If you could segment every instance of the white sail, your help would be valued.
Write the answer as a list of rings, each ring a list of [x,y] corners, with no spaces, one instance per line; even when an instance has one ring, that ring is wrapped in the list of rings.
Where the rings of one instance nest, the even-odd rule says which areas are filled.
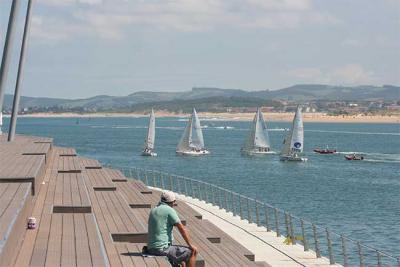
[[[303,152],[304,140],[304,132],[302,115],[301,108],[302,107],[298,106],[294,119],[293,124],[291,140],[290,148],[293,153],[301,153]]]
[[[292,126],[289,132],[284,141],[284,146],[281,154],[284,155],[292,155],[295,153],[301,153],[303,152],[304,138],[304,133],[302,115],[300,106],[298,106],[295,116],[292,123]]]
[[[145,148],[152,150],[154,149],[155,135],[155,117],[153,109],[152,110],[150,116],[148,129],[146,141],[145,139]]]
[[[191,121],[191,135],[189,141],[189,146],[195,149],[203,149],[204,147],[204,141],[201,127],[199,118],[198,117],[195,109],[193,109],[193,111]]]
[[[189,141],[191,135],[192,127],[192,117],[191,117],[188,122],[186,126],[183,134],[177,147],[177,151],[185,151],[190,150]]]
[[[202,132],[199,118],[198,117],[195,109],[193,109],[193,113],[188,122],[185,129],[180,141],[177,147],[177,151],[190,151],[193,149],[197,149],[199,150],[204,148],[204,141]]]
[[[255,133],[254,146],[257,147],[270,148],[270,144],[269,137],[266,125],[261,109],[258,109],[256,114],[257,118],[255,128]]]
[[[270,148],[270,142],[268,133],[266,125],[264,119],[263,115],[260,109],[257,109],[257,112],[254,117],[250,133],[248,137],[244,146],[244,148],[248,150],[258,148]]]

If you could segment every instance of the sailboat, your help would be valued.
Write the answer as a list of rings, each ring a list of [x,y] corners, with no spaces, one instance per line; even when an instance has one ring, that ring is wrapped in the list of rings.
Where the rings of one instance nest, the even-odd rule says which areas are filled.
[[[263,115],[260,108],[257,108],[257,111],[254,117],[252,124],[250,133],[244,145],[241,149],[241,152],[248,155],[256,155],[271,154],[275,154],[275,152],[271,151],[269,137],[266,125],[264,119]]]
[[[149,124],[147,134],[147,136],[145,140],[144,151],[142,152],[142,156],[157,156],[157,153],[154,152],[155,131],[155,117],[153,109],[152,108],[149,120]]]
[[[198,117],[195,109],[193,107],[193,112],[187,124],[183,134],[177,147],[176,152],[179,155],[191,155],[189,156],[205,155],[211,153],[205,149],[203,136],[199,118]]]
[[[293,120],[292,126],[288,134],[284,140],[284,146],[280,158],[281,161],[307,161],[307,158],[301,156],[303,152],[304,140],[304,133],[302,116],[301,107],[298,105],[295,116]]]

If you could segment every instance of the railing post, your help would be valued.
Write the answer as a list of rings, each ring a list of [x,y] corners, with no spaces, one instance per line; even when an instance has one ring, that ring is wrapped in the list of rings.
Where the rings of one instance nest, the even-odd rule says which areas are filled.
[[[289,236],[291,237],[292,245],[295,245],[296,243],[295,234],[293,224],[292,218],[293,219],[291,214],[289,214],[289,218],[290,232],[291,235]]]
[[[377,259],[378,267],[382,267],[381,254],[378,250],[377,252]]]
[[[177,189],[179,193],[182,193],[181,189],[181,185],[180,178],[179,177],[175,175],[176,179]]]
[[[225,211],[228,212],[228,207],[227,196],[227,192],[228,191],[224,190],[224,195],[225,207]]]
[[[346,241],[344,236],[342,234],[341,236],[342,248],[343,260],[344,264],[343,265],[344,267],[348,267],[349,266],[348,262],[348,258],[346,246]]]
[[[165,186],[162,172],[159,172],[161,183],[162,190],[163,188],[165,190],[166,189]]]
[[[152,174],[153,182],[153,187],[156,187],[156,182],[155,171],[151,171],[153,175]]]
[[[363,257],[362,248],[360,242],[357,242],[357,243],[359,258],[360,267],[364,267],[364,261]]]
[[[222,190],[221,191],[220,187],[217,187],[218,197],[218,205],[219,209],[223,209],[223,203],[221,198],[222,198],[221,194]]]
[[[315,247],[315,251],[317,259],[318,258],[322,257],[321,256],[319,245],[319,241],[318,239],[317,232],[315,224],[312,224],[313,232]]]
[[[240,214],[240,218],[243,219],[243,214],[242,203],[241,199],[242,199],[241,195],[239,195],[239,204]]]
[[[329,257],[330,265],[334,265],[335,263],[333,251],[331,238],[330,237],[330,233],[327,227],[326,230],[326,235],[328,247]]]
[[[286,232],[286,236],[287,238],[291,238],[291,235],[289,225],[289,218],[288,213],[285,212],[284,214],[285,216],[285,222]]]
[[[145,182],[147,186],[149,186],[147,173],[145,172],[144,174],[145,178]]]
[[[231,203],[233,216],[235,216],[236,211],[237,212],[234,202],[234,193],[231,191],[230,190],[231,194]]]
[[[205,183],[203,187],[204,189],[205,202],[207,203],[211,202],[209,200],[209,197],[208,192],[206,187],[207,183]]]
[[[172,177],[172,175],[169,175],[170,187],[170,191],[174,191]]]
[[[184,177],[183,176],[184,182],[185,197],[186,196],[188,196],[187,179]]]
[[[247,202],[247,212],[248,218],[247,218],[249,223],[251,223],[251,216],[250,211],[251,213],[249,203],[249,198],[246,198]]]
[[[212,200],[212,204],[215,205],[216,205],[215,191],[215,187],[210,184],[210,189]]]
[[[308,251],[309,249],[308,243],[307,241],[307,237],[305,231],[304,223],[303,219],[300,219],[302,234],[303,243],[304,251]]]
[[[192,194],[192,198],[195,198],[195,193],[193,184],[193,180],[191,179],[190,178],[191,190]]]
[[[275,221],[276,233],[278,238],[279,237],[281,236],[280,232],[279,221],[279,216],[278,211],[275,207],[274,209]]]
[[[141,177],[139,176],[139,172],[137,168],[135,168],[136,175],[139,180],[141,180]],[[144,181],[143,180],[143,182],[144,182]]]
[[[269,221],[268,206],[265,205],[265,222],[267,230],[267,232],[270,232],[271,231]]]
[[[258,202],[259,201],[255,200],[255,204],[256,216],[256,222],[257,226],[260,226],[259,213]]]
[[[203,199],[201,184],[200,182],[196,182],[196,186],[198,190],[198,199],[201,201]]]

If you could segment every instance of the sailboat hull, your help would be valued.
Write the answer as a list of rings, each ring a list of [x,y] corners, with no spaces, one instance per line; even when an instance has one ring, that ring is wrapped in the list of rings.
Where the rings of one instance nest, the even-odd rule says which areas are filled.
[[[261,152],[257,150],[241,150],[241,153],[245,155],[254,156],[271,155],[275,154],[277,153],[273,151],[269,151]]]
[[[282,161],[299,162],[304,162],[308,160],[308,159],[303,157],[293,156],[288,155],[286,156],[281,156],[280,159]]]
[[[207,155],[211,153],[209,151],[204,149],[205,150],[195,151],[176,151],[177,156],[178,155],[187,156],[198,156]]]
[[[141,155],[143,156],[156,157],[157,155],[157,153],[153,152],[143,151]]]

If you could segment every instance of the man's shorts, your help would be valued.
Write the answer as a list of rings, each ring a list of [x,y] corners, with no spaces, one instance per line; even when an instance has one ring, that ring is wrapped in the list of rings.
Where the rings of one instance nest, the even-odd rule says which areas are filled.
[[[182,262],[186,262],[188,261],[190,257],[192,252],[190,248],[185,246],[182,246],[172,245],[167,248],[163,250],[154,249],[150,249],[149,248],[148,253],[152,255],[162,256],[166,256],[170,262],[174,264],[178,264]]]

